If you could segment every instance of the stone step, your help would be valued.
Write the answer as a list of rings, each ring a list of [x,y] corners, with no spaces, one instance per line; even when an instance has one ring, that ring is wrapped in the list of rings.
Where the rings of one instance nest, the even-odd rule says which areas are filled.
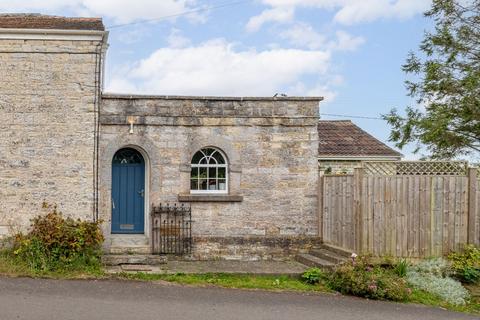
[[[132,235],[124,234],[126,235],[121,235],[115,234],[117,235],[112,235],[110,238],[110,243],[112,247],[126,247],[145,246],[149,246],[149,242],[148,238],[144,235],[138,235],[134,234]]]
[[[331,262],[335,264],[337,264],[345,262],[348,258],[339,255],[335,252],[326,249],[320,248],[318,249],[314,249],[310,250],[309,254],[310,254],[317,257]]]
[[[347,258],[351,258],[352,253],[353,252],[346,249],[329,244],[325,244],[325,243],[321,245],[320,248],[330,251],[338,255],[339,256]]]
[[[297,261],[307,266],[313,267],[317,267],[330,269],[334,267],[336,265],[330,261],[314,256],[310,254],[304,253],[305,254],[300,254],[296,255],[296,261]]]
[[[117,255],[125,254],[126,255],[135,255],[133,254],[147,255],[151,253],[151,247],[149,246],[112,246],[106,251],[110,254]]]
[[[115,255],[109,254],[111,255],[106,255],[102,256],[102,263],[107,266],[126,265],[156,265],[163,264],[167,263],[167,257],[160,255],[126,255],[128,254],[120,255]]]

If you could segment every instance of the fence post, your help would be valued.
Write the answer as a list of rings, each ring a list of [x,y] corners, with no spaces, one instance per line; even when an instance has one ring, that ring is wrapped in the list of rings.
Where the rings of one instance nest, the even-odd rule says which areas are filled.
[[[323,220],[324,210],[323,206],[324,200],[324,170],[321,168],[319,168],[318,175],[318,217],[319,221],[318,226],[318,235],[321,242],[323,242]]]
[[[363,241],[362,243],[363,235],[363,221],[362,210],[363,192],[362,188],[363,182],[363,168],[355,168],[354,171],[354,214],[355,232],[354,237],[355,235],[355,249],[358,253],[362,253],[363,247]]]
[[[480,232],[478,224],[477,224],[480,213],[480,208],[477,207],[477,192],[480,190],[477,190],[478,183],[477,180],[478,168],[469,168],[468,171],[468,243],[477,245],[480,244]]]

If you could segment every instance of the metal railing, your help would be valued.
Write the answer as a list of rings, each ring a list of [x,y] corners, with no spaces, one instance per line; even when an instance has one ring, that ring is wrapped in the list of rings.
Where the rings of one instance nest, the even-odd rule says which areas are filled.
[[[152,207],[151,214],[152,238],[152,254],[170,254],[181,255],[191,253],[192,247],[192,240],[191,227],[192,223],[191,216],[191,207],[189,206],[173,204],[173,205],[167,203]]]

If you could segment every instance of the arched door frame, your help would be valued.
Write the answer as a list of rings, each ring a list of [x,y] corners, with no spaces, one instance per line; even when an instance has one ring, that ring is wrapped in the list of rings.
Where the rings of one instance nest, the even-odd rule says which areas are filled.
[[[110,164],[111,172],[113,168],[113,158],[117,152],[123,149],[130,148],[136,150],[143,157],[145,170],[144,183],[144,231],[143,235],[150,238],[150,226],[149,211],[150,179],[150,159],[148,155],[145,150],[140,147],[136,145],[130,144],[125,144],[117,149],[113,154]],[[110,184],[110,199],[112,199],[112,188],[113,178],[111,175]],[[112,222],[113,209],[110,205],[110,218]],[[112,235],[112,223],[110,223],[110,232]]]

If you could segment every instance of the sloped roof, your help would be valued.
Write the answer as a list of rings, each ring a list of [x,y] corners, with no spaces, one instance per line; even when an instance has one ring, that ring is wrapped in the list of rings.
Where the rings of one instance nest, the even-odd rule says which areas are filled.
[[[401,157],[402,155],[377,139],[353,123],[349,120],[320,120],[318,124],[319,144],[319,157],[326,156],[331,157],[335,156],[348,157]]]
[[[49,29],[72,30],[89,30],[104,31],[105,29],[101,18],[91,18],[69,17],[34,14],[0,14],[0,28],[31,29]]]

